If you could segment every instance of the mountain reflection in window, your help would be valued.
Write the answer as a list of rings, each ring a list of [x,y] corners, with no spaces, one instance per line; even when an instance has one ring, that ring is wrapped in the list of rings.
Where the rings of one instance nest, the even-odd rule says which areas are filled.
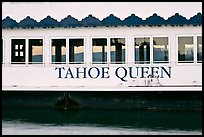
[[[69,39],[69,63],[76,63],[74,64],[83,63],[84,61],[84,39]]]
[[[29,39],[29,63],[42,63],[43,61],[43,39]]]
[[[168,63],[168,37],[154,37],[153,40],[153,59],[154,63]]]
[[[110,39],[111,45],[111,51],[110,49],[111,53],[111,63],[117,63],[115,64],[121,63],[125,63],[125,53],[126,47],[125,42],[125,38],[112,38]]]
[[[66,39],[52,39],[52,52],[51,50],[52,54],[52,62],[58,64],[58,63],[62,64],[60,63],[65,63],[66,61]]]
[[[178,62],[181,63],[193,63],[194,59],[194,55],[193,42],[193,37],[191,36],[187,36],[189,37],[178,37]]]
[[[104,64],[102,63],[107,63],[107,39],[105,38],[93,38],[92,41],[92,59],[93,63],[100,63]]]
[[[134,39],[135,45],[135,63],[138,64],[146,64],[150,63],[150,38],[148,37],[144,37],[140,38],[136,38]]]
[[[202,63],[202,36],[198,36],[197,39],[197,61],[198,63]]]

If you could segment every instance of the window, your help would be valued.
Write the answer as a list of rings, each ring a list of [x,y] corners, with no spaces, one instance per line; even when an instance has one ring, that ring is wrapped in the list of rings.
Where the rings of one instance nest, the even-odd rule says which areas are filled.
[[[43,40],[41,39],[29,39],[29,63],[42,63],[43,61]]]
[[[92,59],[93,63],[107,63],[107,39],[105,38],[93,38],[92,41]]]
[[[69,39],[69,62],[72,63],[83,63],[84,61],[84,39]]]
[[[66,39],[52,39],[52,51],[51,49],[52,55],[52,62],[55,63],[65,63],[66,61]]]
[[[111,38],[110,41],[111,45],[110,49],[112,50],[110,50],[111,54],[111,63],[125,63],[125,48],[126,50],[125,42],[125,38]]]
[[[11,53],[12,51],[11,56],[11,62],[14,63],[25,63],[25,39],[12,39],[11,42],[12,48]]]
[[[134,40],[135,46],[135,63],[140,64],[145,64],[150,63],[150,38],[148,37],[143,37],[139,38],[135,38]]]
[[[178,37],[178,62],[181,63],[193,63],[194,61],[194,53],[193,40],[193,36],[187,36],[185,37]]]
[[[202,63],[202,36],[197,36],[197,61],[198,63]]]
[[[153,62],[156,63],[168,63],[168,37],[153,37]]]
[[[3,53],[4,47],[4,42],[2,38],[2,64],[3,62],[3,57],[4,51]]]

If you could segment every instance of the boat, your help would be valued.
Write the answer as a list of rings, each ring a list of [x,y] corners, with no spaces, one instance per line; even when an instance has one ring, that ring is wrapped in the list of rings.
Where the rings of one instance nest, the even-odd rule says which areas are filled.
[[[2,20],[2,81],[3,105],[21,105],[32,100],[31,106],[43,106],[43,102],[52,102],[50,106],[61,107],[65,109],[74,108],[100,108],[123,109],[169,110],[186,110],[190,108],[193,110],[202,110],[202,14],[199,13],[188,19],[177,13],[165,19],[155,13],[144,20],[134,14],[132,14],[123,20],[112,14],[101,20],[91,14],[80,21],[70,15],[59,21],[48,15],[47,17],[38,22],[34,19],[28,16],[23,19],[19,22],[8,16]],[[39,103],[39,98],[35,98],[39,93],[44,97],[50,98]],[[19,97],[15,103],[11,103],[18,93]],[[28,100],[31,96],[33,98]]]

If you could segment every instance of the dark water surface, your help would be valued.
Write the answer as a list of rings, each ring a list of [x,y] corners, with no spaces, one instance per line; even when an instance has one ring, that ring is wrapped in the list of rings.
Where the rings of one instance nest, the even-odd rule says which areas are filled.
[[[57,134],[61,133],[57,130],[62,130],[64,134],[122,134],[166,134],[171,134],[175,133],[180,134],[202,134],[202,112],[179,112],[171,111],[173,112],[163,111],[158,112],[150,111],[122,110],[100,109],[95,109],[63,110],[51,108],[33,108],[7,107],[2,107],[2,134],[24,134],[32,134],[32,132],[28,133],[27,124],[35,125],[39,129],[45,132],[37,132],[35,133],[44,134],[52,133]],[[49,129],[44,129],[45,127],[49,128],[51,124],[53,129],[51,133]],[[25,125],[25,129],[22,128],[20,133],[18,131],[18,127],[24,127]],[[89,129],[85,129],[85,127],[89,127]],[[65,127],[66,129],[60,129]],[[70,130],[67,130],[68,126]],[[43,128],[40,126],[44,125]],[[148,132],[151,130],[153,132]],[[31,127],[31,129],[35,127]],[[92,132],[95,130],[96,132]]]

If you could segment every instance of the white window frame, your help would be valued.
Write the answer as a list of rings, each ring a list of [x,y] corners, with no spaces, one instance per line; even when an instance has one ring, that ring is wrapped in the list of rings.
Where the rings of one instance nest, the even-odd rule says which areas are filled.
[[[197,48],[197,43],[195,43],[195,36],[197,35],[193,34],[190,34],[186,35],[176,35],[176,41],[175,39],[176,43],[176,65],[195,65],[196,63],[195,57],[196,58],[195,56],[198,56],[194,54],[197,54],[195,50],[196,50],[195,47]],[[178,57],[178,47],[179,49],[178,41],[179,36],[180,37],[193,37],[193,49],[194,55],[193,53],[194,57],[193,62],[192,63],[186,62],[185,63],[179,62]]]
[[[152,42],[151,42],[153,38],[152,37],[151,35],[134,35],[133,38],[133,58],[132,56],[133,60],[134,63],[132,64],[140,66],[148,65],[152,65],[153,55],[153,49],[151,49],[152,47]],[[150,40],[150,62],[148,63],[140,64],[136,63],[135,58],[135,53],[136,55],[135,50],[135,38],[145,38],[143,37],[151,39]]]
[[[110,63],[110,48],[108,47],[110,47],[109,43],[111,42],[108,42],[109,38],[110,37],[105,36],[107,37],[103,36],[96,36],[98,37],[94,36],[93,37],[92,36],[90,40],[91,46],[91,56],[90,54],[91,64],[94,65],[104,65],[108,64],[109,61]],[[106,54],[107,58],[107,61],[103,63],[101,63],[93,62],[93,46],[92,48],[93,44],[92,41],[94,39],[107,39],[107,56]]]
[[[26,55],[27,59],[27,64],[30,66],[41,66],[45,64],[44,61],[45,63],[45,38],[43,37],[27,37],[27,41],[25,42],[27,42],[27,46],[26,50],[27,54],[26,53],[27,57]],[[35,63],[29,62],[29,39],[42,39],[43,41],[43,46],[42,44],[43,48],[43,58],[42,63]],[[29,64],[30,63],[32,64]]]
[[[58,36],[60,37],[56,36],[53,36],[49,37],[49,44],[50,42],[49,47],[50,51],[49,49],[50,55],[50,62],[51,66],[62,65],[67,64],[67,48],[68,44],[67,41],[67,37],[65,36]],[[54,62],[52,62],[52,40],[55,39],[65,39],[66,43],[66,58],[65,62],[58,63]]]
[[[10,40],[9,44],[10,42],[10,46],[9,51],[11,57],[12,55],[12,44],[11,46],[12,42],[11,44],[12,39],[24,39],[25,41],[25,49],[26,47],[25,52],[25,63],[21,63],[23,64],[19,63],[19,65],[17,61],[17,63],[12,63],[11,59],[10,58],[10,63],[8,64],[18,66],[18,65],[21,66],[26,66],[24,65],[29,66],[36,66],[37,64],[37,66],[41,65],[40,66],[44,65],[45,53],[44,49],[45,50],[44,46],[45,40],[44,42],[44,37],[34,37],[30,36],[32,37],[10,37],[9,41]],[[38,64],[39,63],[28,64],[33,62],[29,62],[29,58],[28,60],[29,56],[29,39],[42,39],[43,41],[43,62]]]
[[[170,45],[170,36],[168,35],[152,35],[152,37],[151,35],[152,39],[149,40],[151,40],[150,45],[150,64],[153,65],[166,65],[170,64],[171,60],[171,52],[170,48],[171,50]],[[168,62],[164,63],[154,63],[153,52],[153,47],[154,49],[153,44],[153,38],[158,38],[161,37],[159,38],[163,37],[167,37],[168,39]]]
[[[197,64],[201,64],[202,66],[202,62],[198,62],[197,57],[198,59],[197,54],[197,38],[200,36],[202,37],[201,33],[200,35],[196,35],[195,36],[195,46],[196,44],[195,51],[196,52],[195,55],[196,53],[195,62]]]
[[[10,45],[10,49],[9,47],[10,52],[9,50],[10,56],[11,57],[9,62],[11,63],[8,63],[12,66],[27,66],[28,64],[27,59],[28,61],[27,57],[28,57],[27,53],[28,55],[27,50],[28,45],[27,38],[28,37],[10,37],[9,39],[10,43],[9,41]],[[24,39],[25,41],[25,49],[26,47],[25,52],[25,63],[19,63],[21,62],[13,63],[12,60],[12,56],[11,58],[12,54],[12,40],[15,39]]]
[[[2,42],[3,40],[2,47],[2,58],[3,56],[2,61],[2,65],[6,64],[5,63],[5,39],[2,35]]]
[[[68,37],[67,38],[67,63],[72,66],[78,66],[83,65],[87,63],[86,60],[86,51],[85,53],[86,49],[86,37],[84,36],[70,36]],[[79,63],[70,63],[69,60],[69,40],[72,39],[83,39],[84,52],[83,50],[84,54],[83,52],[84,55],[83,62]]]
[[[109,36],[108,39],[108,54],[110,55],[106,56],[110,58],[106,60],[109,61],[108,64],[116,66],[115,65],[117,66],[118,65],[127,65],[128,63],[128,44],[127,46],[128,42],[128,36],[126,35],[118,35],[120,36],[116,35],[111,35],[113,36]],[[111,62],[111,44],[110,39],[113,38],[124,38],[125,40],[125,59],[124,63],[121,63]]]

